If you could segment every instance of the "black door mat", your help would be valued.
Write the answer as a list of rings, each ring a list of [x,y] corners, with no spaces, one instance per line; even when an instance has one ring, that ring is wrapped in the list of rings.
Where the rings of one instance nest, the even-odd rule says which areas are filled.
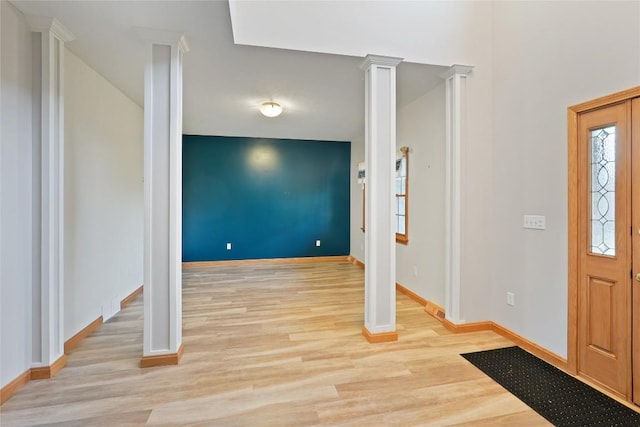
[[[640,414],[518,347],[515,346],[493,350],[462,354],[462,356],[554,425],[559,427],[612,426],[640,426]]]

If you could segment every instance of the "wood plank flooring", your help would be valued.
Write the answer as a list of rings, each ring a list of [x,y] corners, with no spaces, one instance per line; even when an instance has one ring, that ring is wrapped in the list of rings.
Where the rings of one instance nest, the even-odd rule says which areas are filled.
[[[86,339],[68,355],[68,365],[53,379],[30,382],[0,408],[0,423],[3,427],[23,425],[77,426],[136,426],[140,425],[199,426],[546,426],[550,424],[458,355],[462,353],[513,345],[509,341],[490,331],[453,335],[405,295],[397,293],[397,342],[369,344],[361,334],[364,307],[363,270],[347,262],[310,263],[186,268],[183,274],[183,339],[185,350],[181,365],[142,369],[137,366],[142,352],[142,300],[141,296]]]

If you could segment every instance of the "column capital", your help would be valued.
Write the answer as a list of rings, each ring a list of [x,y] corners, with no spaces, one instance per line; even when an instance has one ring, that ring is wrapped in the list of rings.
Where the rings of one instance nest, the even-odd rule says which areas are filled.
[[[454,64],[445,72],[440,75],[440,77],[446,80],[447,79],[455,75],[467,75],[471,72],[474,67],[465,65]]]
[[[368,54],[363,61],[360,66],[361,69],[364,70],[368,69],[371,65],[378,65],[390,67],[396,67],[401,61],[402,63],[403,58],[391,57],[375,55]]]
[[[136,27],[135,30],[141,40],[156,44],[173,45],[177,46],[181,51],[185,53],[189,52],[190,48],[189,44],[184,34],[179,32],[147,28]]]
[[[62,41],[66,43],[75,40],[75,35],[60,22],[55,18],[32,15],[27,15],[26,19],[33,32],[44,32],[49,31]]]

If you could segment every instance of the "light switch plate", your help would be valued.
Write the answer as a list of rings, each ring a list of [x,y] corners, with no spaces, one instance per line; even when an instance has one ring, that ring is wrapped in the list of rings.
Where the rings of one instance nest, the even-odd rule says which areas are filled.
[[[516,305],[515,304],[515,297],[513,292],[507,292],[507,305],[512,306]]]
[[[524,228],[530,229],[534,229],[543,230],[546,228],[546,220],[545,216],[539,215],[524,215],[523,220],[523,224]]]

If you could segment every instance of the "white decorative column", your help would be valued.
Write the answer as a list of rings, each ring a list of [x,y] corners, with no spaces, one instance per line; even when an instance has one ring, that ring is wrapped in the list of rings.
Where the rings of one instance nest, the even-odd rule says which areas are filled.
[[[34,184],[34,230],[33,321],[32,362],[31,379],[51,378],[67,363],[64,353],[64,311],[63,307],[64,265],[64,43],[74,39],[73,34],[54,18],[28,16],[27,18],[33,32],[33,124]]]
[[[397,341],[396,322],[395,274],[395,212],[393,205],[395,192],[394,188],[396,141],[396,67],[403,59],[368,55],[361,66],[365,73],[365,124],[366,196],[365,221],[366,225],[365,242],[365,322],[363,334],[369,342]]]
[[[445,303],[445,311],[446,319],[455,324],[464,323],[460,313],[461,253],[460,193],[461,189],[461,148],[466,140],[465,126],[466,100],[466,79],[473,67],[461,65],[454,65],[441,76],[446,82],[446,166],[445,170],[446,178],[445,205],[445,284],[446,288]]]
[[[183,35],[179,33],[147,29],[138,29],[139,36],[148,43],[148,55],[145,70],[145,102],[144,106],[145,128],[144,159],[145,219],[144,248],[144,333],[143,356],[140,362],[141,367],[177,364],[182,356],[182,280],[181,276],[182,240],[182,71],[183,53],[188,52],[188,45]]]

